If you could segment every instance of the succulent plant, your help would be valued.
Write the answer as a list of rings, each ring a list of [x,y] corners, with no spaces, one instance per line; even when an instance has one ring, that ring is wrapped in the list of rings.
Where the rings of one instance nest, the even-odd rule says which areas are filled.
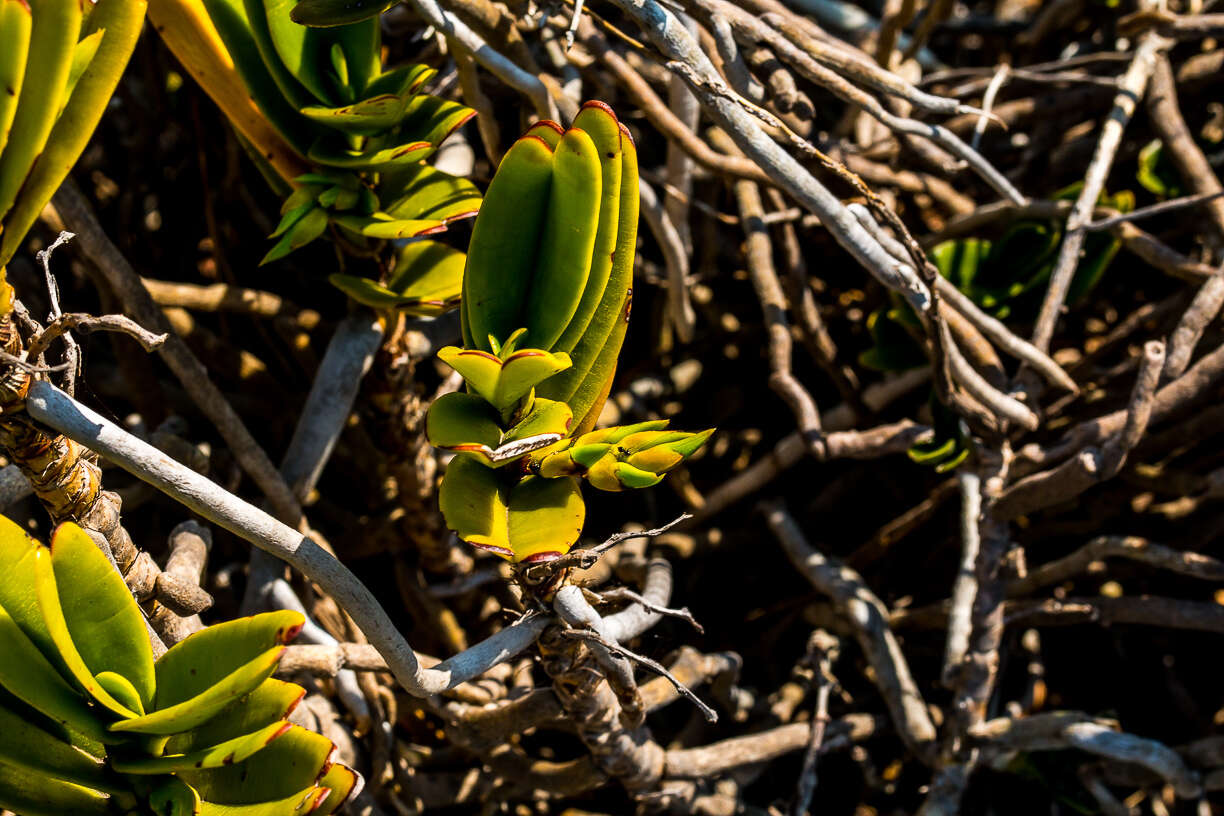
[[[580,538],[585,518],[580,479],[606,490],[650,486],[701,446],[712,431],[696,434],[663,431],[666,422],[591,431],[610,390],[628,322],[638,214],[636,149],[628,131],[604,103],[587,102],[567,131],[549,120],[537,123],[507,151],[487,192],[475,224],[464,275],[461,320],[464,348],[444,347],[438,356],[463,376],[468,391],[446,395],[430,406],[426,432],[432,444],[455,453],[440,487],[440,505],[448,526],[467,542],[515,562],[535,563],[561,557]]]
[[[286,816],[332,813],[362,784],[358,773],[334,761],[335,747],[328,739],[285,720],[306,692],[301,687],[272,677],[285,645],[295,637],[304,620],[298,612],[280,611],[213,625],[185,639],[154,659],[142,614],[119,575],[86,532],[70,522],[58,526],[48,546],[35,542],[10,520],[0,517],[0,766],[0,806],[23,816],[138,814],[168,816]]]
[[[100,0],[95,4],[71,0],[0,0],[0,115],[0,270],[12,259],[23,238],[87,144],[104,111],[135,46],[145,16],[146,0]]]
[[[476,215],[481,194],[472,183],[424,163],[450,134],[476,114],[472,109],[423,91],[437,72],[426,65],[382,66],[380,23],[373,17],[324,29],[308,28],[290,19],[291,0],[162,0],[154,9],[161,34],[243,132],[244,103],[253,102],[263,122],[245,124],[248,135],[266,143],[244,142],[275,188],[287,194],[272,238],[277,240],[261,263],[277,260],[329,233],[344,248],[367,254],[384,241],[416,239],[446,230],[454,221]],[[345,274],[331,275],[331,282],[355,300],[377,308],[393,308],[423,315],[434,315],[458,305],[463,265],[462,254],[436,242],[421,241],[396,249],[398,257],[386,282]],[[227,66],[240,82],[225,82]]]

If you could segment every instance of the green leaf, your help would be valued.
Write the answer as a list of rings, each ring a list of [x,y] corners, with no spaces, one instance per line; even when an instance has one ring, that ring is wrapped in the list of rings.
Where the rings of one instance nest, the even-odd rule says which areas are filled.
[[[479,190],[467,179],[456,177],[425,164],[419,164],[393,170],[383,176],[380,189],[391,192],[395,199],[386,209],[387,213],[395,218],[412,219],[434,219],[449,222],[457,219],[475,216],[479,209],[481,201]]]
[[[446,227],[444,222],[436,220],[406,220],[393,218],[387,214],[377,212],[370,216],[350,214],[335,215],[332,219],[339,227],[361,236],[386,240],[418,237],[445,231]]]
[[[434,402],[427,415],[426,431],[428,439],[434,446],[472,456],[488,467],[500,467],[562,439],[572,417],[567,405],[546,400],[537,400],[528,416],[507,434],[502,432],[497,411],[482,398],[474,394],[452,393],[441,397]]]
[[[310,786],[278,800],[236,805],[224,805],[209,801],[202,801],[198,816],[298,816],[302,814],[317,813],[327,795],[326,790],[316,786]]]
[[[1136,178],[1140,185],[1153,194],[1163,197],[1174,197],[1182,194],[1178,177],[1174,169],[1170,167],[1160,140],[1156,139],[1150,142],[1141,149],[1138,156]]]
[[[498,412],[483,398],[474,394],[456,392],[443,395],[432,403],[426,416],[426,433],[429,443],[437,447],[458,452],[472,452],[483,451],[487,455],[500,445],[502,435]]]
[[[303,25],[314,27],[325,27],[345,25],[376,17],[393,6],[399,0],[300,0],[290,13],[293,20]]]
[[[10,155],[18,142],[23,148],[35,145],[22,135],[23,110],[37,116],[54,115],[59,109],[59,89],[63,84],[56,47],[47,51],[40,43],[40,16],[55,41],[65,37],[74,46],[80,31],[80,4],[73,0],[38,3],[29,51],[34,78],[27,71],[8,145],[0,158],[0,188],[6,183],[8,170],[21,168],[12,192],[17,194],[15,203],[0,189],[0,214],[5,218],[0,236],[0,269],[11,259],[31,226],[84,150],[108,104],[142,28],[146,3],[141,0],[99,0],[84,25],[86,35],[100,29],[107,30],[96,54],[81,75],[51,131],[38,139],[34,165],[22,164],[20,157]],[[56,12],[66,10],[68,14],[57,19]],[[34,55],[41,54],[37,68]],[[9,158],[16,160],[10,168]]]
[[[300,630],[303,620],[300,613],[284,610],[234,620],[212,626],[190,636],[167,651],[155,664],[157,681],[155,705],[149,714],[114,724],[111,730],[147,734],[170,735],[200,726],[237,699],[247,695],[271,675],[283,651],[282,645],[292,640]]]
[[[449,308],[456,304],[461,294],[463,271],[466,257],[464,253],[449,246],[435,241],[421,240],[407,244],[400,249],[388,284],[389,288],[403,298],[440,303]]]
[[[320,735],[292,724],[286,731],[261,750],[240,762],[225,766],[181,772],[181,778],[197,790],[205,801],[225,805],[245,805],[280,800],[315,785],[332,764],[336,748],[331,741]]]
[[[272,45],[281,62],[292,76],[311,92],[316,99],[325,102],[339,101],[336,84],[328,79],[323,66],[330,64],[329,55],[330,49],[335,40],[330,34],[307,28],[290,20],[289,11],[295,0],[257,0],[257,5],[262,5]],[[252,12],[250,0],[247,4],[248,14]]]
[[[143,775],[166,774],[195,769],[219,768],[243,761],[265,748],[288,731],[292,727],[287,721],[272,723],[252,733],[236,737],[218,744],[185,754],[166,754],[154,757],[128,758],[117,757],[110,760],[111,766],[118,772]]]
[[[489,350],[487,336],[505,337],[524,325],[523,305],[528,291],[523,282],[530,281],[536,262],[536,252],[552,181],[552,150],[545,141],[533,136],[518,139],[503,158],[488,189],[473,228],[463,285],[462,324],[465,345],[474,350]]]
[[[174,735],[166,745],[166,753],[188,754],[259,730],[269,725],[287,718],[305,696],[305,689],[295,684],[269,677],[251,692],[229,704],[216,715],[192,730]]]
[[[34,565],[39,548],[39,543],[26,534],[22,528],[5,516],[0,515],[0,604],[16,624],[44,655],[51,659],[57,653],[39,607],[34,578]]]
[[[538,349],[523,349],[515,351],[503,360],[488,352],[450,346],[439,350],[438,357],[460,373],[471,388],[499,411],[506,411],[515,405],[535,387],[571,365],[569,357],[566,353],[552,353]]]
[[[260,266],[279,259],[308,244],[320,236],[326,230],[329,220],[327,211],[319,207],[314,207],[307,210],[288,230],[260,262]]]
[[[363,782],[361,776],[355,771],[341,764],[337,763],[330,768],[319,781],[319,786],[330,789],[330,793],[314,812],[320,816],[327,816],[337,810],[353,796],[360,792]]]
[[[49,718],[98,742],[115,742],[114,738],[108,735],[93,711],[21,629],[4,608],[0,605],[0,651],[5,656],[0,662],[0,685],[14,696]]]
[[[598,226],[593,246],[588,276],[577,309],[552,349],[568,351],[573,349],[583,335],[604,295],[615,259],[619,231],[622,163],[622,136],[618,120],[610,107],[603,102],[586,102],[573,122],[573,127],[584,131],[592,138],[600,163],[602,183],[598,211]]]
[[[581,130],[569,129],[555,150],[553,161],[553,181],[534,272],[528,285],[527,279],[517,282],[520,286],[529,285],[524,324],[528,328],[527,339],[531,345],[546,350],[552,349],[575,313],[582,298],[592,265],[592,254],[599,225],[602,176],[599,152],[590,136]]]
[[[409,64],[386,71],[371,80],[366,90],[368,96],[387,94],[408,98],[417,93],[437,75],[437,70],[425,64]]]
[[[71,66],[65,87],[60,109],[58,113],[61,114],[80,78],[97,53],[105,31],[97,30],[79,40],[73,50]]]
[[[71,639],[89,671],[94,674],[113,672],[129,682],[138,697],[138,706],[123,705],[136,712],[147,710],[154,697],[154,661],[143,617],[123,579],[84,530],[72,523],[63,523],[55,530],[49,549],[56,587],[70,589],[59,592],[59,602]]]
[[[456,457],[449,465],[441,486],[439,500],[447,526],[469,544],[495,553],[513,562],[551,560],[567,552],[580,535],[585,516],[585,509],[576,480],[572,478],[547,479],[531,476],[510,487],[504,484],[496,472],[467,457]]]
[[[112,671],[104,671],[96,674],[94,679],[114,698],[123,705],[139,715],[144,713],[144,703],[140,698],[139,693],[128,679]]]
[[[180,779],[170,776],[160,780],[151,792],[148,800],[151,810],[159,816],[197,816],[201,807],[201,801],[196,791]]]
[[[100,792],[62,780],[58,780],[41,773],[0,762],[0,807],[27,816],[104,816],[111,813],[109,798]]]
[[[75,0],[46,0],[37,6],[38,13],[33,15],[27,64],[15,114],[8,133],[8,140],[4,152],[0,154],[0,219],[6,219],[39,156],[43,151],[57,117],[71,65],[72,52],[77,42],[82,18],[81,5]],[[9,233],[15,229],[9,216],[4,224],[3,245],[10,245]],[[12,251],[0,254],[0,266],[6,265]],[[20,228],[22,238],[29,224]]]
[[[134,717],[137,713],[116,700],[95,678],[74,640],[60,596],[50,550],[40,547],[35,563],[35,585],[43,618],[49,631],[59,659],[73,682],[109,712],[120,717]],[[79,604],[75,598],[69,597],[69,609],[79,610]],[[73,584],[74,591],[67,594],[73,596],[88,590]],[[89,546],[97,548],[89,540]],[[93,650],[86,646],[92,655]]]
[[[368,136],[377,134],[399,125],[405,116],[408,99],[402,98],[392,94],[381,94],[351,104],[333,108],[318,106],[309,106],[301,109],[301,114],[312,121],[345,133]]]
[[[503,444],[514,441],[540,437],[548,435],[563,437],[567,434],[573,418],[572,413],[568,405],[562,402],[544,399],[533,399],[530,410],[524,418],[503,435]]]
[[[245,87],[261,113],[296,152],[304,156],[317,131],[297,110],[308,98],[308,93],[288,73],[274,53],[266,32],[266,20],[257,6],[256,19],[249,18],[244,0],[202,0],[208,14],[233,61]],[[272,57],[272,64],[266,63],[260,47],[261,40]]]
[[[324,136],[313,144],[308,153],[309,160],[327,166],[383,172],[392,171],[399,167],[413,165],[430,156],[451,133],[476,114],[473,110],[455,102],[427,95],[417,95],[407,103],[401,124],[396,130],[396,143],[389,147],[378,145],[358,150],[350,147],[346,139],[339,134]]]
[[[547,382],[539,389],[539,396],[569,402],[577,423],[575,433],[581,434],[592,428],[610,391],[621,347],[626,333],[632,305],[632,279],[636,248],[639,206],[639,179],[636,147],[627,129],[621,122],[621,187],[616,248],[611,271],[602,297],[581,337],[570,352],[573,367]]]
[[[51,734],[0,704],[0,762],[15,767],[63,780],[96,788],[105,786],[105,773],[99,760]]]
[[[308,105],[317,104],[319,100],[295,77],[278,53],[272,34],[264,0],[242,0],[246,21],[246,29],[254,41],[265,69],[300,120],[300,114],[296,114],[297,110]],[[212,17],[213,6],[209,5],[209,10]],[[218,2],[221,0],[206,0],[206,2]],[[224,34],[218,25],[219,33]]]
[[[32,23],[32,11],[26,0],[0,0],[0,38],[7,46],[0,54],[0,85],[11,91],[0,96],[0,154],[2,154],[7,142],[11,125],[16,112],[27,63]]]

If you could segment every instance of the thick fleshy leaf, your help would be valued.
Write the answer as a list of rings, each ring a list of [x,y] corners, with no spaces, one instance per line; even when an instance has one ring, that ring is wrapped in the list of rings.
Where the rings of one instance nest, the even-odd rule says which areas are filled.
[[[553,120],[544,119],[536,121],[523,136],[539,138],[555,151],[565,132],[565,128]]]
[[[289,729],[264,748],[243,761],[221,767],[181,772],[181,777],[199,792],[203,800],[217,804],[242,805],[278,800],[314,785],[332,766],[335,747],[327,738],[293,724]]]
[[[333,765],[319,781],[319,786],[331,790],[327,797],[314,812],[320,816],[327,816],[337,810],[351,798],[359,793],[363,786],[363,780],[360,774],[344,765],[338,763]]]
[[[172,648],[158,660],[155,666],[157,680],[155,704],[150,714],[114,724],[111,730],[136,733],[170,735],[198,727],[236,700],[248,694],[271,675],[283,651],[283,645],[296,637],[304,621],[300,613],[284,610],[216,624],[192,635]]]
[[[506,407],[514,404],[531,390],[559,372],[563,371],[571,366],[571,361],[568,355],[563,352],[550,353],[539,349],[522,349],[513,352],[502,360],[501,372],[494,395],[494,404],[500,407]]]
[[[263,8],[269,35],[276,55],[291,75],[295,78],[321,102],[340,102],[338,87],[334,77],[329,77],[325,67],[330,64],[329,53],[335,38],[330,33],[304,27],[292,21],[288,14],[295,0],[256,0]]]
[[[496,472],[467,457],[457,457],[450,464],[441,486],[439,500],[446,523],[461,538],[474,546],[491,551],[513,562],[550,560],[567,552],[581,533],[585,510],[576,480],[571,478],[549,479],[529,477],[512,486],[505,485]]]
[[[378,309],[400,309],[411,314],[423,316],[433,316],[442,314],[458,305],[458,298],[440,298],[404,296],[367,278],[340,274],[331,274],[328,279],[331,284],[359,303]]]
[[[304,814],[316,813],[328,795],[327,789],[313,786],[277,800],[260,802],[251,804],[229,805],[218,804],[211,801],[202,801],[198,816],[300,816]]]
[[[149,795],[149,807],[159,816],[198,816],[201,806],[201,801],[196,791],[180,779],[170,776],[161,780]]]
[[[359,135],[373,135],[390,129],[400,124],[405,115],[408,99],[391,94],[381,94],[352,104],[334,108],[318,106],[309,106],[301,109],[301,114],[316,123],[347,133]]]
[[[39,607],[34,578],[34,564],[40,544],[26,534],[22,528],[5,516],[0,516],[0,605],[18,626],[49,659],[55,661],[55,648]]]
[[[166,745],[166,753],[187,754],[257,731],[288,717],[305,695],[305,689],[295,684],[272,678],[265,680],[253,691],[228,705],[215,716],[196,728],[173,736]]]
[[[40,546],[35,562],[35,585],[43,617],[55,647],[58,659],[67,671],[68,677],[72,682],[113,715],[126,718],[136,716],[136,712],[116,700],[95,678],[75,642],[62,607],[50,550]],[[66,593],[70,595],[89,590],[74,586],[74,592]],[[76,606],[75,602],[70,598],[70,606]]]
[[[288,73],[278,59],[269,64],[265,62],[260,43],[264,43],[269,54],[273,50],[266,38],[266,21],[257,7],[255,18],[249,18],[245,0],[201,0],[220,42],[211,42],[213,32],[208,32],[177,15],[170,16],[171,29],[169,43],[216,100],[238,129],[260,145],[259,154],[272,150],[303,155],[313,139],[314,128],[298,112],[298,105],[306,100],[308,94]],[[238,77],[218,76],[223,70],[207,70],[208,61],[200,59],[193,50],[207,51],[216,60],[231,59]],[[155,5],[159,32],[166,38],[165,19]],[[256,115],[265,119],[267,124],[255,120]],[[287,95],[282,87],[289,87],[293,93]],[[254,101],[257,110],[251,111],[250,101]],[[242,120],[234,119],[235,111],[241,115]],[[267,123],[271,125],[275,132],[268,133]],[[289,162],[278,162],[278,167],[285,167]]]
[[[448,466],[439,490],[439,504],[448,528],[469,544],[495,553],[507,559],[514,558],[509,542],[506,499],[498,472],[484,466],[470,457],[459,456],[453,459]]]
[[[621,122],[621,181],[617,239],[612,268],[602,297],[581,337],[570,351],[573,367],[550,380],[539,389],[540,396],[569,402],[577,423],[576,433],[582,433],[591,429],[610,390],[632,305],[632,277],[636,248],[639,205],[639,189],[637,155],[633,139]]]
[[[407,64],[384,72],[372,79],[366,89],[366,97],[388,94],[407,99],[419,92],[430,81],[437,75],[437,70],[425,64]]]
[[[554,559],[568,552],[581,534],[585,518],[585,508],[577,480],[572,478],[551,479],[529,476],[514,486],[510,492],[508,527],[512,560],[516,562],[540,562]]]
[[[405,219],[434,219],[448,222],[458,219],[476,216],[482,199],[478,188],[469,180],[451,175],[426,164],[418,164],[384,174],[380,190],[394,191],[395,200],[386,208],[386,212],[393,217]]]
[[[95,679],[112,697],[138,715],[145,713],[144,708],[144,703],[140,698],[139,693],[128,679],[112,671],[104,671],[96,674]]]
[[[175,704],[157,707],[147,714],[113,723],[110,727],[115,732],[168,736],[194,728],[209,720],[232,702],[248,693],[272,674],[284,651],[284,647],[275,647],[267,650],[225,676],[218,679],[194,696]],[[199,674],[207,674],[202,667]],[[162,688],[159,681],[159,696]]]
[[[527,291],[524,281],[529,281],[535,267],[537,250],[552,181],[552,150],[546,142],[534,135],[518,139],[503,158],[487,191],[474,227],[468,250],[461,315],[464,343],[470,349],[489,351],[488,335],[503,338],[524,325],[522,313]]]
[[[135,711],[147,710],[153,699],[154,687],[153,657],[144,620],[123,579],[84,530],[72,523],[63,523],[55,530],[50,546],[50,562],[59,592],[60,607],[73,642],[91,673],[112,672],[126,679],[139,697],[140,709],[125,705]]]
[[[59,113],[61,114],[81,76],[97,54],[100,45],[105,31],[96,30],[80,39],[74,48],[71,65],[67,81],[64,88],[64,93]]]
[[[437,220],[405,220],[393,218],[385,213],[376,212],[370,216],[344,214],[335,216],[333,220],[339,227],[362,236],[387,240],[418,237],[445,231],[446,227],[444,222]]]
[[[145,0],[98,0],[84,25],[86,36],[99,29],[107,31],[97,51],[79,78],[44,143],[40,143],[36,161],[21,174],[17,199],[5,218],[4,228],[0,238],[0,268],[6,264],[51,197],[82,153],[107,106],[132,52],[142,26],[146,5]],[[56,37],[66,34],[70,42],[75,42],[80,31],[80,3],[68,0],[76,9],[70,17],[56,19],[52,9],[65,4],[44,2],[37,3],[29,65],[37,77],[37,81],[27,73],[9,143],[0,164],[7,164],[8,154],[16,144],[29,145],[19,131],[23,108],[45,109],[53,116],[59,112],[55,96],[48,91],[55,86],[56,54],[40,52],[39,38],[40,18],[61,31]],[[34,89],[44,80],[50,83],[44,94]],[[0,213],[7,208],[7,204],[0,201]],[[5,181],[0,170],[0,184]]]
[[[49,718],[88,737],[96,742],[114,742],[114,738],[109,738],[93,710],[26,635],[1,605],[0,608],[0,647],[4,656],[0,663],[0,685],[11,694]]]
[[[26,0],[0,0],[0,38],[7,46],[0,54],[0,85],[10,91],[0,96],[0,154],[2,154],[8,139],[11,124],[16,113],[28,58],[32,21],[32,12]]]
[[[441,348],[437,356],[460,373],[471,388],[501,412],[512,407],[536,386],[570,366],[570,358],[564,353],[552,353],[538,349],[523,349],[515,351],[503,360],[488,352],[452,347]]]
[[[305,212],[284,234],[277,243],[260,261],[261,266],[279,259],[308,244],[323,234],[327,227],[329,220],[327,211],[320,207],[312,207]]]
[[[463,269],[465,261],[465,254],[445,244],[434,241],[423,240],[410,243],[400,249],[387,287],[402,297],[431,304],[440,303],[448,309],[457,303],[461,294]]]
[[[164,754],[160,756],[129,759],[117,757],[110,761],[111,767],[122,773],[149,775],[158,774],[167,774],[186,770],[216,768],[228,766],[245,760],[267,747],[292,727],[287,721],[275,722],[247,735],[239,736],[210,747],[183,754]]]
[[[462,376],[470,389],[490,403],[495,393],[501,373],[501,361],[494,353],[470,349],[462,349],[452,346],[441,348],[436,356],[449,365]]]
[[[561,336],[551,348],[564,351],[572,350],[587,328],[604,294],[615,259],[619,229],[621,181],[623,169],[620,125],[611,108],[602,102],[586,102],[572,125],[587,133],[594,142],[600,163],[602,180],[601,194],[598,209],[598,226],[590,263],[590,268],[578,307]]]
[[[602,178],[599,153],[591,137],[581,130],[570,128],[555,149],[553,164],[553,181],[524,315],[528,343],[534,347],[551,350],[574,315],[581,300],[590,271],[599,218]],[[515,285],[524,286],[527,279],[521,279]]]
[[[503,445],[514,441],[538,438],[544,436],[555,436],[559,439],[567,434],[573,418],[568,405],[561,402],[537,398],[531,401],[531,409],[524,418],[502,436]]]
[[[71,64],[72,52],[78,40],[82,17],[81,4],[75,0],[46,0],[37,5],[37,13],[33,15],[26,68],[15,114],[11,124],[5,149],[0,156],[0,219],[8,216],[18,194],[43,150],[57,118]],[[9,244],[10,223],[6,223],[1,243]],[[0,265],[6,264],[10,256],[5,256]]]
[[[60,779],[94,787],[105,785],[105,774],[100,761],[30,722],[20,715],[0,704],[0,762]]]
[[[280,610],[237,619],[213,625],[190,636],[174,646],[158,659],[155,665],[157,682],[156,705],[157,710],[188,700],[271,648],[292,642],[303,626],[304,618],[300,613],[289,610]]]
[[[98,791],[65,781],[55,779],[38,772],[20,768],[0,762],[0,807],[27,816],[106,816],[111,813],[109,797]]]
[[[426,432],[429,442],[434,446],[458,452],[471,452],[477,449],[492,450],[500,445],[502,436],[498,413],[486,400],[475,394],[455,392],[443,395],[433,402],[426,417]]]
[[[618,492],[625,488],[643,488],[653,486],[662,480],[663,475],[645,471],[611,457],[607,456],[595,463],[586,473],[587,480],[595,487],[603,491]]]
[[[327,27],[345,25],[376,17],[393,6],[397,0],[300,0],[291,10],[291,17],[295,22],[312,27]]]
[[[552,444],[563,436],[571,418],[568,405],[537,399],[529,415],[510,432],[502,433],[498,411],[478,395],[463,393],[452,393],[436,399],[427,416],[427,438],[437,447],[472,456],[488,467],[501,467],[534,451]]]

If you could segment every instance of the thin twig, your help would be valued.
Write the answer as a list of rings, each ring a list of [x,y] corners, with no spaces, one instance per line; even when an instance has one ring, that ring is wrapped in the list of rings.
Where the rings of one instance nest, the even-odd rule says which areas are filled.
[[[37,358],[58,337],[63,336],[67,337],[66,332],[76,329],[86,335],[96,330],[126,334],[136,340],[147,353],[159,349],[166,340],[168,335],[149,332],[134,321],[122,315],[111,315],[95,316],[78,313],[59,314],[49,323],[43,332],[30,340],[26,353],[33,358]]]
[[[1043,351],[1048,350],[1076,268],[1086,235],[1082,227],[1090,221],[1093,210],[1104,186],[1125,128],[1144,93],[1155,66],[1159,51],[1166,46],[1167,42],[1150,33],[1142,36],[1132,61],[1120,83],[1111,114],[1103,125],[1093,158],[1085,176],[1084,184],[1067,220],[1064,236],[1031,339],[1034,346]]]
[[[910,673],[908,665],[897,641],[887,624],[888,610],[853,570],[832,561],[812,547],[781,501],[765,505],[767,523],[795,567],[821,592],[831,597],[849,618],[860,646],[874,670],[874,678],[902,738],[920,756],[926,755],[936,734],[921,694]]]
[[[579,629],[572,629],[562,632],[564,636],[596,643],[635,662],[642,664],[671,682],[678,692],[692,703],[701,711],[707,722],[713,723],[719,720],[716,712],[676,678],[666,667],[652,659],[636,653],[592,631]]]

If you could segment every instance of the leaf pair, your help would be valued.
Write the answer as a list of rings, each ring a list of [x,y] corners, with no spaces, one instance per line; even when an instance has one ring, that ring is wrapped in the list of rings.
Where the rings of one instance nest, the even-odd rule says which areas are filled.
[[[43,0],[32,5],[24,0],[0,0],[0,233],[0,268],[4,267],[18,249],[23,238],[85,148],[110,99],[133,50],[143,22],[146,0],[99,0],[86,17],[78,0]]]
[[[218,624],[183,640],[154,662],[142,616],[121,578],[86,533],[71,523],[58,527],[49,547],[37,544],[9,520],[0,518],[0,713],[0,806],[31,816],[46,813],[102,814],[146,805],[158,813],[251,816],[334,812],[361,782],[356,773],[332,762],[334,747],[328,740],[284,720],[305,693],[300,687],[270,678],[287,642],[295,637],[303,622],[299,612],[277,612]]]

